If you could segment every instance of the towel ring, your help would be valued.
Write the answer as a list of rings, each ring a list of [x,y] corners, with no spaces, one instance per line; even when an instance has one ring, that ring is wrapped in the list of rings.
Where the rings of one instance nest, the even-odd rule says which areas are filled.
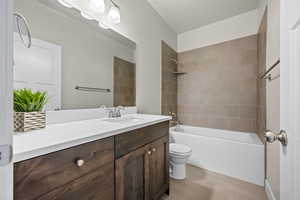
[[[23,15],[20,14],[15,12],[16,13],[13,13],[14,16],[16,20],[16,25],[17,31],[22,42],[26,48],[30,48],[32,44],[31,34],[28,23],[26,19]],[[22,24],[25,29],[25,33],[26,32],[24,35],[27,35],[28,39],[28,41],[25,40],[23,35],[22,33],[22,28],[21,30]]]

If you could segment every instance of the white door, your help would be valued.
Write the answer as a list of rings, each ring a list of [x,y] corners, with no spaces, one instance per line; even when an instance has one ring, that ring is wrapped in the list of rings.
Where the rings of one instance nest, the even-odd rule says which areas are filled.
[[[0,200],[12,200],[13,180],[13,168],[11,163],[7,162],[9,154],[9,149],[12,144],[12,139],[13,125],[12,121],[13,117],[12,115],[13,111],[12,102],[13,75],[12,59],[13,51],[13,30],[12,21],[13,17],[12,13],[13,7],[13,0],[1,0],[0,3],[0,154]]]
[[[57,45],[44,41],[32,38],[32,42],[30,48],[25,47],[18,34],[15,33],[14,38],[14,89],[20,89],[27,88],[36,91],[46,91],[49,99],[45,107],[45,110],[50,110],[61,109],[61,47]]]
[[[300,76],[300,0],[281,0],[281,72],[281,87],[281,116],[280,123],[281,129],[286,130],[288,136],[289,144],[285,147],[281,145],[280,154],[280,200],[300,200],[300,80],[299,82]]]

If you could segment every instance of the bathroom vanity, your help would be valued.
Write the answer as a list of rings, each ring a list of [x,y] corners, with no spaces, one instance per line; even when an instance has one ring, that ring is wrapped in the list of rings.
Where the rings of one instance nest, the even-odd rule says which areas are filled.
[[[107,109],[121,105],[127,107],[136,107],[136,67],[135,63],[136,47],[135,42],[112,30],[106,31],[99,27],[99,23],[94,20],[86,20],[81,13],[63,6],[58,1],[38,0],[30,0],[26,1],[18,0],[15,4],[15,11],[24,14],[32,29],[32,42],[30,51],[24,47],[17,36],[14,40],[14,88],[27,88],[46,92],[50,98],[45,107],[47,115],[47,125],[45,129],[33,131],[29,133],[14,135],[13,140],[14,182],[14,200],[152,200],[156,200],[169,190],[168,144],[169,140],[169,123],[170,117],[149,115],[134,114],[115,119],[105,118]],[[48,23],[40,23],[41,18]]]
[[[163,194],[169,192],[169,168],[168,164],[169,132],[169,117],[148,115],[141,115],[137,114],[133,116],[143,118],[143,120],[125,123],[119,123],[109,122],[99,119],[65,123],[48,126],[45,130],[35,131],[29,134],[16,135],[15,138],[14,190],[14,200],[31,200],[35,199],[44,200],[115,200],[152,200],[160,199]],[[86,134],[83,131],[85,126],[90,127],[95,124],[92,129],[87,127]],[[72,135],[72,130],[74,130],[73,138],[66,139]],[[60,133],[51,132],[54,130],[60,130]],[[80,132],[82,132],[81,138],[78,137]],[[48,138],[48,146],[46,141]],[[36,143],[35,148],[33,143]]]

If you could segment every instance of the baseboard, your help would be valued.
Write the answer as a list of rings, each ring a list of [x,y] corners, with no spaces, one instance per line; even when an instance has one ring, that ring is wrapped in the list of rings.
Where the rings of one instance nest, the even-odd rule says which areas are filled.
[[[273,192],[270,184],[268,180],[269,179],[265,179],[265,189],[268,199],[269,200],[276,200],[275,196]]]

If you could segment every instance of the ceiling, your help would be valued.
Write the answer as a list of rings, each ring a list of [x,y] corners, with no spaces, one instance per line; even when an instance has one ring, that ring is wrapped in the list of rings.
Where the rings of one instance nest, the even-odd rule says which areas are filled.
[[[148,0],[152,6],[163,18],[177,33],[182,33],[206,25],[228,18],[232,17],[251,10],[256,9],[260,0],[176,0]]]

